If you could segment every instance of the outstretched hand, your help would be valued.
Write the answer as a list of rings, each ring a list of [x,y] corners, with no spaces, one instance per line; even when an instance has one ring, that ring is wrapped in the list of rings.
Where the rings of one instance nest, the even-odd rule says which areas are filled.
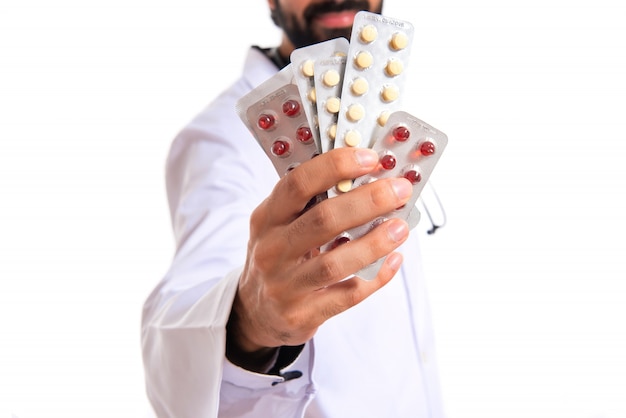
[[[257,207],[251,217],[247,259],[240,280],[228,326],[228,343],[231,361],[251,370],[259,371],[280,345],[301,345],[311,338],[323,322],[359,303],[389,282],[400,267],[402,255],[392,252],[407,239],[409,228],[402,219],[390,219],[360,238],[321,254],[317,249],[335,238],[341,232],[368,222],[403,205],[409,198],[412,190],[410,182],[403,178],[383,179],[357,188],[347,193],[325,200],[303,213],[303,209],[313,197],[329,189],[342,180],[356,178],[375,169],[378,159],[377,153],[369,149],[339,148],[320,155],[297,167],[279,181],[270,196]],[[380,258],[388,256],[374,280],[345,279]]]

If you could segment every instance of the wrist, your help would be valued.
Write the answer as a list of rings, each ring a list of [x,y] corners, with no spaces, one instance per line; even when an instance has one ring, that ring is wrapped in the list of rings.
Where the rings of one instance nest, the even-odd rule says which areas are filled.
[[[226,357],[234,364],[247,370],[260,373],[265,373],[272,368],[278,355],[279,347],[267,347],[255,343],[248,338],[242,330],[240,319],[233,306],[226,328]]]

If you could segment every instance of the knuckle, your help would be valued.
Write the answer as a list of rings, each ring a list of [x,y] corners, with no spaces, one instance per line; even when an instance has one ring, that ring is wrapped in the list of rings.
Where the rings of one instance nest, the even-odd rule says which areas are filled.
[[[299,310],[293,310],[284,313],[283,318],[283,327],[281,331],[278,336],[279,339],[284,342],[290,339],[295,331],[302,329],[305,325],[303,317]]]
[[[285,237],[287,241],[291,246],[297,243],[299,239],[306,235],[307,224],[303,217],[299,217],[292,222],[285,231],[286,236]]]
[[[328,283],[340,278],[342,269],[338,258],[330,253],[326,253],[324,256],[320,257],[319,263],[318,274],[318,280],[324,283]]]
[[[353,154],[351,149],[345,148],[340,148],[337,152],[333,153],[329,153],[329,164],[327,165],[332,173],[334,173],[340,179],[352,177],[354,173],[354,159]]]
[[[343,312],[353,305],[344,305],[334,302],[336,303],[330,303],[321,309],[321,316],[326,320],[331,318]]]
[[[266,274],[274,269],[277,262],[276,254],[281,254],[280,240],[272,239],[267,239],[255,244],[251,248],[253,263],[255,269]]]
[[[283,177],[284,185],[289,195],[296,198],[300,199],[304,199],[310,196],[310,182],[309,178],[306,174],[306,170],[302,170],[294,169],[287,175]]]
[[[346,308],[346,309],[350,307],[354,306],[361,302],[363,298],[358,290],[354,289],[350,290],[352,291],[346,292],[344,294],[343,303]],[[359,279],[354,279],[357,280],[361,280]]]
[[[317,231],[332,232],[337,229],[337,217],[334,211],[329,204],[320,204],[308,212],[306,217],[312,228]]]
[[[375,208],[379,208],[384,209],[393,208],[399,204],[399,200],[393,191],[391,184],[387,182],[376,181],[372,185],[372,189],[370,192],[370,200],[372,204]]]

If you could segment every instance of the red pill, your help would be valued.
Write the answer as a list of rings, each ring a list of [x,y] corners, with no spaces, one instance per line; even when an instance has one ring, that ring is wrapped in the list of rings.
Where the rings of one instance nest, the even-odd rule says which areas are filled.
[[[284,114],[290,117],[292,117],[298,115],[300,111],[300,103],[295,100],[288,100],[283,103],[282,109]]]
[[[430,141],[424,141],[420,146],[420,151],[422,155],[429,156],[435,153],[436,148],[434,143]]]
[[[331,249],[334,249],[346,243],[350,242],[350,238],[347,236],[339,236],[341,237],[337,237],[333,242],[331,246]]]
[[[275,156],[283,157],[289,155],[290,147],[289,143],[285,141],[281,140],[277,140],[272,144],[271,149],[272,154],[277,155]]]
[[[395,140],[400,142],[404,142],[409,139],[410,135],[410,131],[405,127],[404,126],[400,126],[395,128],[392,132],[392,134]]]
[[[396,159],[393,155],[389,154],[386,154],[388,155],[384,155],[380,160],[380,163],[383,169],[388,170],[395,168],[396,164]]]
[[[298,128],[296,132],[296,136],[299,141],[303,143],[309,143],[312,139],[313,138],[311,129],[307,126],[303,126]]]
[[[268,130],[272,128],[274,126],[275,122],[275,118],[273,115],[269,114],[263,114],[259,116],[257,123],[260,128],[264,130]]]
[[[416,184],[420,182],[421,180],[421,174],[419,173],[414,169],[410,169],[404,173],[404,178],[405,178],[411,182],[412,184]]]

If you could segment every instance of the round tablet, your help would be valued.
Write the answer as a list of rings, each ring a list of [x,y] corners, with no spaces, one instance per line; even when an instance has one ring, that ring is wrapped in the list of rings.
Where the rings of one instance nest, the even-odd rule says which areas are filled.
[[[334,123],[330,125],[330,126],[327,130],[327,135],[330,140],[335,140],[336,136],[337,129],[337,125],[338,124]]]
[[[280,157],[285,157],[289,155],[290,153],[290,145],[288,141],[286,140],[276,140],[271,146],[271,151],[273,155]]]
[[[350,179],[346,180],[343,180],[338,183],[336,187],[338,191],[345,193],[346,192],[350,191],[352,187],[352,180],[348,180]]]
[[[366,79],[361,77],[357,77],[353,82],[351,86],[351,90],[354,95],[359,96],[363,95],[364,94],[368,91],[369,87],[369,85]]]
[[[392,59],[387,62],[385,69],[385,70],[388,76],[394,77],[402,73],[403,71],[403,65],[401,61]]]
[[[405,48],[408,44],[408,38],[406,34],[399,32],[392,35],[390,42],[390,47],[394,50],[400,50]]]
[[[301,69],[304,76],[308,77],[312,77],[314,74],[314,61],[312,60],[306,60],[302,65]]]
[[[336,86],[339,82],[340,81],[340,77],[339,73],[335,70],[329,70],[323,74],[323,82],[326,86],[331,87],[332,87]]]
[[[365,43],[371,43],[377,38],[378,34],[376,27],[373,25],[369,24],[364,27],[363,28],[360,33],[360,39]]]
[[[395,86],[385,86],[382,92],[381,93],[381,97],[383,101],[387,102],[391,102],[396,100],[399,96],[399,91],[397,87]]]
[[[385,126],[387,123],[387,119],[389,119],[389,114],[390,116],[391,112],[387,110],[383,110],[385,111],[380,112],[380,114],[376,120],[377,121],[379,126]]]
[[[421,154],[425,156],[429,156],[435,153],[436,149],[435,144],[429,140],[427,140],[421,144],[419,148]]]
[[[380,163],[382,168],[386,170],[390,170],[394,168],[395,168],[397,161],[394,155],[390,154],[386,154],[380,158]]]
[[[329,113],[334,114],[340,111],[340,99],[336,97],[330,97],[326,102],[326,109]]]
[[[381,112],[377,119],[377,121],[378,125],[382,127],[385,126],[389,117],[391,112],[389,111],[385,111]]]
[[[357,68],[361,69],[365,69],[370,67],[372,65],[373,61],[373,57],[370,52],[366,51],[360,51],[356,56],[354,61]]]
[[[412,184],[416,184],[420,182],[421,180],[421,175],[417,169],[412,165],[405,169],[403,173],[403,177],[410,181]]]
[[[344,138],[344,142],[347,146],[354,147],[359,145],[361,141],[361,136],[359,132],[355,130],[350,130],[345,134]]]
[[[350,105],[347,111],[347,118],[352,121],[354,122],[358,121],[362,119],[365,113],[365,111],[364,107],[360,104],[357,103],[355,104]]]
[[[308,93],[307,96],[308,100],[312,103],[316,103],[316,92],[315,88],[311,88]]]

